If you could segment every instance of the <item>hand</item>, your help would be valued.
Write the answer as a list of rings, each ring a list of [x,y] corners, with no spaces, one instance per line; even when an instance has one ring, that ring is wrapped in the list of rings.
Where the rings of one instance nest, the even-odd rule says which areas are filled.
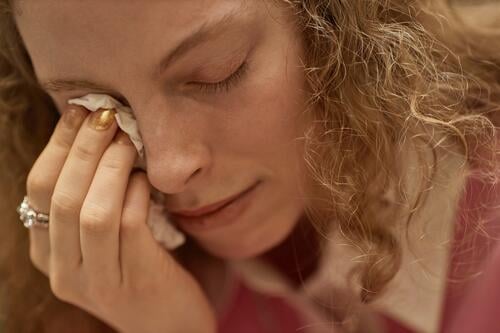
[[[214,312],[201,287],[190,273],[179,264],[173,256],[155,241],[146,223],[150,197],[150,185],[144,172],[132,170],[137,153],[128,136],[119,129],[113,116],[114,110],[91,113],[80,106],[71,106],[63,114],[46,146],[30,171],[27,182],[27,196],[35,210],[50,214],[49,228],[30,228],[30,257],[35,267],[49,277],[51,288],[55,296],[64,301],[80,307],[121,332],[145,333],[150,332],[215,332],[216,323]],[[93,116],[105,118],[106,114],[113,119],[108,128],[95,129],[91,125]]]

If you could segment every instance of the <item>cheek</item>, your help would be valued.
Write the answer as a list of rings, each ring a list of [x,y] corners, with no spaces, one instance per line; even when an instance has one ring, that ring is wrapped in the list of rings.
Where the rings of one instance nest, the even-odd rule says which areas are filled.
[[[300,131],[301,121],[299,117],[304,108],[304,98],[302,94],[302,78],[299,73],[287,76],[282,70],[262,77],[259,82],[252,82],[240,96],[237,104],[232,107],[238,117],[233,118],[234,123],[225,130],[230,130],[233,144],[238,144],[240,148],[246,147],[246,151],[273,152],[277,149],[282,149],[298,136],[302,135]]]

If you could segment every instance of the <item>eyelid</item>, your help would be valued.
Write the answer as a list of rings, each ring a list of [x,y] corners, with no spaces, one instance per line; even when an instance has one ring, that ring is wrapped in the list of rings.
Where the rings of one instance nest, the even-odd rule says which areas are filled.
[[[191,82],[191,84],[196,85],[199,90],[204,93],[217,93],[221,91],[221,90],[225,90],[225,92],[228,92],[230,88],[240,82],[244,75],[248,72],[249,62],[248,60],[244,60],[236,70],[231,73],[228,77],[220,81],[211,83],[201,82]]]

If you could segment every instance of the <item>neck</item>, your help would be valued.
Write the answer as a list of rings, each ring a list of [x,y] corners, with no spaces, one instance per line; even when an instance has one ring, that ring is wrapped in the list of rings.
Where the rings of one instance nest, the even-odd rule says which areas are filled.
[[[318,267],[320,256],[320,247],[318,234],[314,227],[304,214],[299,220],[289,236],[279,244],[266,252],[259,257],[269,264],[270,264],[288,279],[292,284],[294,288],[297,288],[310,277]]]

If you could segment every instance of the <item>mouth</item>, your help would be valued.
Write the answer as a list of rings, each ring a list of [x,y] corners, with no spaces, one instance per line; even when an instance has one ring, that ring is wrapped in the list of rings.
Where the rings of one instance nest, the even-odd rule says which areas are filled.
[[[192,210],[167,211],[172,215],[170,216],[183,218],[196,217],[203,217],[208,216],[218,211],[228,205],[232,202],[245,194],[255,187],[259,182],[258,181],[246,189],[239,193],[231,196],[230,197],[212,204],[199,208]]]
[[[171,219],[185,231],[189,233],[196,233],[208,231],[235,223],[240,220],[240,218],[256,199],[255,198],[258,194],[258,188],[260,188],[261,181],[258,182],[239,194],[233,199],[217,209],[203,215],[194,217],[190,217],[179,215],[169,214]]]

